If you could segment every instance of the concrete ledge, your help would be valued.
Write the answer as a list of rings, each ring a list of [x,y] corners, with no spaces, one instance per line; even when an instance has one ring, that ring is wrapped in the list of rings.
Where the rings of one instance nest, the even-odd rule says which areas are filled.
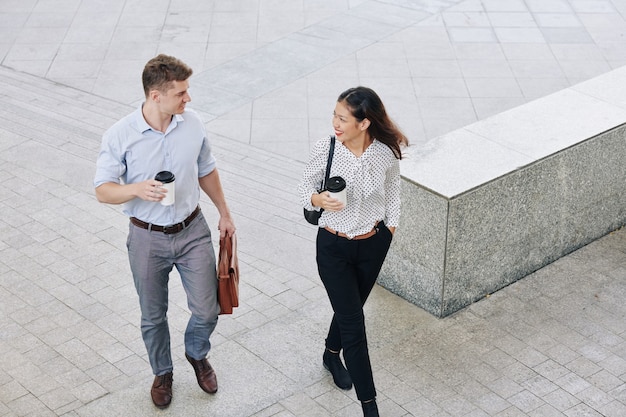
[[[434,139],[421,149],[409,149],[401,164],[403,179],[403,214],[400,226],[378,280],[380,284],[438,317],[445,317],[604,235],[626,224],[626,72],[625,67]]]

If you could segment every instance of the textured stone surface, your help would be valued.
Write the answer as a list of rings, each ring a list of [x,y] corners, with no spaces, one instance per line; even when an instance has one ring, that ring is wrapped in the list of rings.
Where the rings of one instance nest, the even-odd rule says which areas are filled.
[[[620,101],[615,104],[592,97],[593,87],[601,88],[605,76],[614,82],[626,82],[626,71],[618,70],[582,86],[586,94],[566,90],[431,141],[425,149],[411,154],[403,163],[403,217],[401,226],[379,280],[382,285],[438,316],[446,316],[492,293],[621,226],[626,223],[626,126],[621,124],[626,120]],[[552,117],[545,117],[548,108]],[[594,96],[603,97],[601,90]]]

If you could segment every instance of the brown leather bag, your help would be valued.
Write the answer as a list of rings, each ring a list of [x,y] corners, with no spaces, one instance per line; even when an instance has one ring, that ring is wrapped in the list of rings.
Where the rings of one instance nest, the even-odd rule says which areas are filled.
[[[239,307],[239,273],[236,243],[236,235],[229,236],[228,233],[224,238],[220,238],[220,247],[218,263],[218,278],[219,282],[218,293],[218,297],[220,308],[220,314],[232,314],[234,307]]]

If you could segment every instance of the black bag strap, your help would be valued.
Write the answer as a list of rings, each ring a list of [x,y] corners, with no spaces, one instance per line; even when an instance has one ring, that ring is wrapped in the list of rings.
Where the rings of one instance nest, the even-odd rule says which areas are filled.
[[[327,163],[324,181],[323,180],[321,192],[322,190],[323,192],[326,188],[326,184],[329,178],[334,152],[335,142],[335,138],[334,134],[331,138],[331,139]]]

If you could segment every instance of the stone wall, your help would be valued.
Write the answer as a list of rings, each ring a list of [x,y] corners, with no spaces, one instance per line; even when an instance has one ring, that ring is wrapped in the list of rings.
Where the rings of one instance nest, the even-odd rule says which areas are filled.
[[[626,72],[623,68],[434,139],[420,149],[409,149],[401,164],[403,179],[403,213],[400,226],[380,275],[379,284],[439,317],[444,317],[498,290],[592,241],[626,224]]]

